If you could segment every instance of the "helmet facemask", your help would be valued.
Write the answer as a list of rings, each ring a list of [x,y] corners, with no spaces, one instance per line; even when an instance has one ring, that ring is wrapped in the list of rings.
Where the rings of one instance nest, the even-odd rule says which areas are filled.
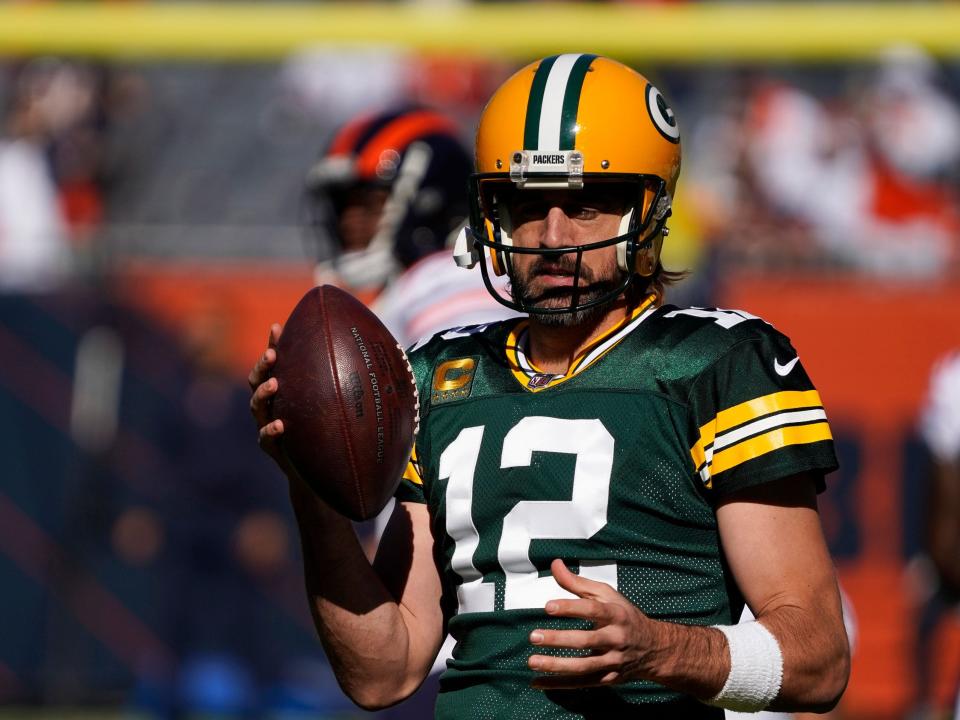
[[[648,277],[656,271],[666,221],[670,215],[670,197],[663,179],[656,176],[606,174],[600,179],[589,176],[571,182],[568,175],[540,175],[521,184],[500,174],[476,174],[470,180],[471,222],[460,245],[458,263],[469,267],[479,261],[482,275],[488,290],[498,302],[512,309],[542,317],[565,315],[582,316],[582,312],[602,307],[616,300],[640,277]],[[589,243],[552,248],[540,247],[517,248],[513,240],[513,224],[509,208],[512,201],[528,190],[556,189],[572,193],[583,192],[584,180],[590,191],[599,192],[606,186],[612,196],[622,195],[619,228],[615,236]],[[542,299],[525,297],[523,279],[516,273],[512,258],[516,255],[534,255],[549,259],[572,258],[573,285],[569,304],[544,308],[538,304]],[[619,274],[612,282],[590,283],[583,264],[585,254],[616,245],[616,264]],[[510,279],[509,294],[496,288],[493,276],[506,276]]]

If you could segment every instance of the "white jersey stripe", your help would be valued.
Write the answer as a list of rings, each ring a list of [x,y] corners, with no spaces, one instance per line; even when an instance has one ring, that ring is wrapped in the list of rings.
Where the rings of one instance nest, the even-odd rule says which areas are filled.
[[[824,409],[813,409],[809,410],[784,412],[763,418],[718,436],[715,440],[713,447],[716,452],[753,435],[785,425],[803,423],[826,420],[826,415]]]
[[[787,425],[827,420],[825,411],[821,408],[807,410],[782,412],[762,418],[718,436],[712,445],[706,448],[705,455],[705,464],[701,471],[701,476],[705,471],[709,478],[709,469],[712,464],[714,453],[731,446],[749,437]]]

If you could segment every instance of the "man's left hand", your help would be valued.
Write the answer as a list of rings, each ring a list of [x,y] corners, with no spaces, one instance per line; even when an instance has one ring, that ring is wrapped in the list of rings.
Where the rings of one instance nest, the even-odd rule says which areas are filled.
[[[530,634],[530,642],[536,647],[581,650],[589,650],[591,655],[575,657],[559,657],[535,654],[528,659],[528,666],[533,670],[549,674],[537,677],[531,685],[542,690],[608,685],[640,679],[655,654],[658,623],[648,617],[626,598],[607,584],[588,579],[572,573],[560,559],[554,559],[550,569],[559,586],[576,595],[579,599],[559,599],[548,602],[544,608],[549,616],[577,618],[591,622],[594,628],[588,630],[559,630],[537,629]]]

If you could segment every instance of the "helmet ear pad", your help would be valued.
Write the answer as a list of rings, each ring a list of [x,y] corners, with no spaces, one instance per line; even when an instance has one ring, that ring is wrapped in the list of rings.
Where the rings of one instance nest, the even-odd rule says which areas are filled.
[[[656,268],[662,246],[663,236],[659,228],[655,228],[653,233],[642,239],[637,235],[616,244],[618,269],[628,273],[635,273],[643,277],[648,277],[652,275]],[[636,232],[638,223],[636,219],[638,215],[636,208],[632,208],[622,216],[617,235],[625,235],[630,232]]]
[[[658,266],[664,237],[668,233],[665,224],[671,213],[671,197],[661,186],[652,196],[635,206],[622,217],[619,229],[620,236],[631,232],[633,236],[617,245],[617,259],[619,268],[625,272],[634,273],[646,278],[654,274]],[[643,231],[649,234],[643,236]]]

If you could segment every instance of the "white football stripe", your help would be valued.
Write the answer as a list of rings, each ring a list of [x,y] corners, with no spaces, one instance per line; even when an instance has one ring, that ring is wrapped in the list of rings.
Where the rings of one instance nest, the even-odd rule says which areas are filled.
[[[559,151],[559,146],[563,100],[571,71],[580,54],[564,54],[557,57],[551,68],[545,87],[543,101],[541,107],[538,143],[538,150],[543,151]]]

